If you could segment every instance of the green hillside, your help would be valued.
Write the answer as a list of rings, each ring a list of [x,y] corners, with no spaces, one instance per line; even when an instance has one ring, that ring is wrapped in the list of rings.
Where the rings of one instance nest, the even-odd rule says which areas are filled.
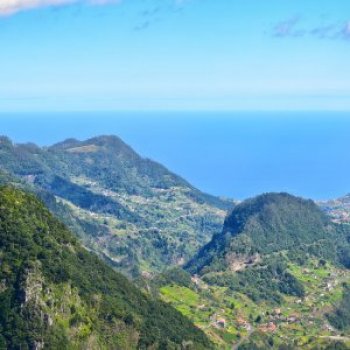
[[[133,286],[127,279],[109,267],[83,248],[72,235],[34,196],[9,187],[0,187],[0,349],[170,349],[210,349],[211,345],[204,334],[179,313],[164,303],[150,299]]]
[[[99,255],[115,267],[132,276],[161,270],[165,267],[183,264],[221,228],[227,211],[233,203],[200,192],[180,177],[172,173],[160,164],[141,157],[116,136],[101,136],[86,141],[68,140],[48,148],[41,148],[33,144],[14,144],[6,137],[0,137],[0,170],[34,191],[45,201],[46,205],[80,237],[84,245]]]
[[[185,267],[190,274],[181,273],[174,276],[173,272],[159,277],[153,281],[161,297],[174,306],[206,332],[219,348],[228,349],[350,349],[349,289],[350,281],[349,258],[350,226],[334,224],[313,202],[282,193],[280,194],[266,194],[246,201],[236,206],[226,220],[222,232],[215,235]]]
[[[329,263],[320,264],[318,260],[311,259],[302,266],[289,262],[288,271],[300,284],[303,289],[303,295],[299,296],[280,292],[278,300],[265,298],[255,299],[246,292],[249,288],[254,290],[261,281],[246,281],[247,285],[245,289],[227,287],[207,281],[199,276],[191,276],[176,278],[172,281],[168,278],[163,277],[155,281],[160,297],[176,308],[184,315],[190,319],[208,335],[218,349],[259,350],[265,350],[269,349],[280,350],[284,349],[293,350],[350,349],[349,297],[350,271],[335,266]]]

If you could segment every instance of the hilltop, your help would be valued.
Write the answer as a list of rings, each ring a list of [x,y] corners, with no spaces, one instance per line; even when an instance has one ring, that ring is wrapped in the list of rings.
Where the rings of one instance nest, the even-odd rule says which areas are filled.
[[[6,179],[11,178],[13,182],[20,182],[26,189],[30,189],[40,196],[53,213],[65,222],[79,237],[85,246],[96,253],[118,269],[132,276],[136,276],[161,270],[169,266],[182,265],[221,228],[227,210],[234,205],[230,202],[201,192],[186,181],[152,160],[143,158],[116,136],[102,136],[83,141],[70,139],[49,147],[42,148],[32,144],[14,144],[9,138],[0,137],[0,169]]]
[[[210,349],[211,345],[205,335],[178,312],[162,302],[150,299],[133,286],[129,281],[83,248],[66,228],[34,196],[9,187],[0,187],[0,326],[0,348],[13,349],[163,349]]]

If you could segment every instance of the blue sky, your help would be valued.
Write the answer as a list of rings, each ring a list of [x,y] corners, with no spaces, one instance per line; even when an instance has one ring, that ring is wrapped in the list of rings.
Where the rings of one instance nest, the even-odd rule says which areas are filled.
[[[0,111],[64,111],[107,110],[350,110],[350,0],[130,0],[116,1],[98,0],[0,0]]]

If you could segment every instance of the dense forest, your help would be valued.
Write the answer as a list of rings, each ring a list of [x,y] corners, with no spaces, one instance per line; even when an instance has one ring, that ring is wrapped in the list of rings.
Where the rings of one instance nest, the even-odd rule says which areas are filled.
[[[191,322],[170,306],[147,297],[135,287],[124,277],[114,271],[95,256],[84,249],[64,226],[31,194],[7,186],[0,188],[0,317],[0,348],[13,349],[141,349],[153,348],[170,349],[210,349],[211,344],[202,331],[193,326]]]
[[[350,226],[333,224],[314,202],[295,197],[285,193],[278,194],[265,194],[243,202],[235,207],[225,221],[223,231],[213,237],[212,241],[202,248],[186,267],[189,272],[200,274],[207,283],[227,287],[245,294],[255,301],[264,300],[280,303],[283,299],[283,294],[287,295],[304,297],[304,287],[289,271],[289,264],[293,263],[301,266],[307,263],[310,258],[318,259],[320,263],[328,261],[338,266],[345,268],[349,267],[350,247],[349,241],[350,233]]]

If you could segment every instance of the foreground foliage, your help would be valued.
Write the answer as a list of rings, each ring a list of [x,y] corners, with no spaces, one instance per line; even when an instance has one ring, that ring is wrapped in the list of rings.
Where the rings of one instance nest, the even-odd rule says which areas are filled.
[[[162,302],[149,299],[122,276],[103,263],[95,256],[84,249],[64,226],[33,196],[9,187],[0,187],[0,348],[15,349],[38,349],[43,347],[49,349],[178,349],[182,348],[207,349],[212,347],[205,335],[177,311]]]

